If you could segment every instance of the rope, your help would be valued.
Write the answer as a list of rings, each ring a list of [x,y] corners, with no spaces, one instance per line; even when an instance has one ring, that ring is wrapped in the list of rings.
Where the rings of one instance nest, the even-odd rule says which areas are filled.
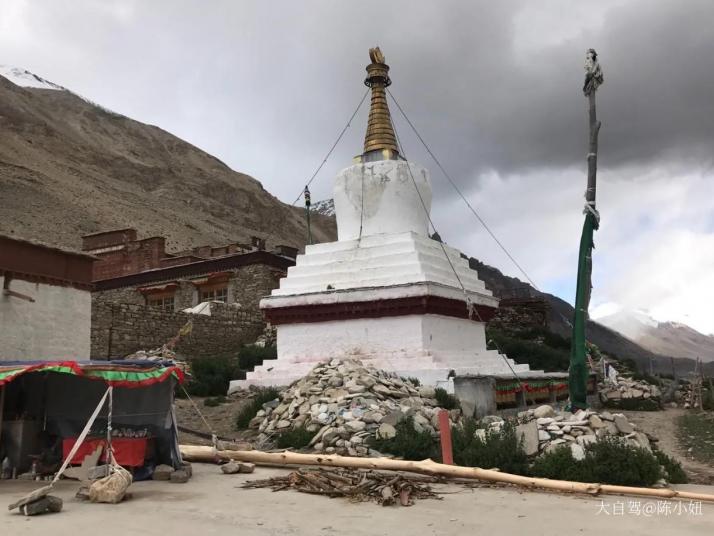
[[[455,190],[484,228],[503,251],[534,288],[540,292],[538,287],[522,267],[511,254],[469,202],[451,177],[431,150],[428,145],[419,133],[391,92],[387,88],[387,92],[399,110],[402,115],[423,145],[436,164]]]
[[[308,188],[329,158],[347,130],[351,125],[351,123],[357,114],[370,90],[369,87],[365,92],[356,108],[345,126],[342,130],[325,157],[307,182],[305,188]],[[303,189],[292,204],[292,206],[295,206],[303,194],[304,190]]]
[[[99,402],[73,446],[61,467],[48,487],[52,487],[59,479],[73,459],[89,432],[108,396],[112,388],[109,387]]]
[[[432,220],[428,209],[419,189],[414,177],[399,136],[395,125],[392,123],[393,128],[399,151],[406,161],[409,174],[429,223],[434,232],[439,234]],[[457,272],[447,252],[443,242],[437,241],[440,245],[446,259],[456,279],[464,294],[467,308],[468,318],[471,319],[475,313],[478,320],[483,322]]]
[[[218,443],[218,439],[217,435],[206,419],[185,388],[183,384],[180,385],[185,395],[194,408],[196,412],[199,416],[203,422],[207,429],[211,434],[211,438],[213,447],[217,448]]]

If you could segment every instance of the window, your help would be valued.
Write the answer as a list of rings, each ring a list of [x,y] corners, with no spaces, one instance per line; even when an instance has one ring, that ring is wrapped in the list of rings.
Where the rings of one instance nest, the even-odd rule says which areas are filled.
[[[174,296],[173,295],[169,296],[158,296],[154,297],[150,296],[147,296],[147,306],[154,307],[166,311],[174,312]]]
[[[219,301],[225,303],[227,302],[228,295],[228,291],[227,286],[223,285],[224,286],[214,286],[200,289],[199,300],[200,302],[211,301]]]

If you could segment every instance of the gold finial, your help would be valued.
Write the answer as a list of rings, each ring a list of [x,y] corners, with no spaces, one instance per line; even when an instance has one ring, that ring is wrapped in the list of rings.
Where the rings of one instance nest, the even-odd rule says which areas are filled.
[[[376,47],[368,50],[372,63],[366,67],[367,75],[364,84],[371,88],[371,104],[367,129],[365,137],[363,159],[370,152],[370,160],[389,159],[396,159],[398,155],[397,145],[387,101],[386,89],[391,83],[388,73],[390,67],[384,63],[385,59],[380,49]]]

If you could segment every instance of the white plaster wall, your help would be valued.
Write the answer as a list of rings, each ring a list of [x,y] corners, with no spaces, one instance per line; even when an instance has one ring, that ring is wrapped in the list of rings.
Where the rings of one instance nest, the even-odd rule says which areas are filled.
[[[427,213],[431,207],[432,192],[429,175],[426,169],[414,163],[394,160],[384,160],[353,165],[342,170],[335,179],[334,196],[339,241],[351,240],[372,235],[390,233],[414,232],[424,236],[428,236],[428,222]],[[426,206],[426,213],[413,183],[418,185],[419,192]]]
[[[76,289],[71,287],[56,286],[13,279],[10,283],[10,289],[34,298],[36,302],[31,302],[15,297],[0,295],[0,360],[66,359],[81,360],[89,359],[90,352],[91,307],[91,295],[89,291]],[[4,283],[4,278],[0,275],[0,289]]]

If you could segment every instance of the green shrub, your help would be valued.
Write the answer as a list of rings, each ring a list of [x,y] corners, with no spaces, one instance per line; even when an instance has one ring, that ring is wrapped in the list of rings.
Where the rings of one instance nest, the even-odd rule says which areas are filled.
[[[429,458],[436,459],[439,455],[437,443],[431,433],[425,430],[417,431],[414,426],[413,417],[409,417],[398,422],[395,427],[396,431],[395,437],[389,439],[381,438],[376,438],[371,441],[371,446],[381,452],[389,453],[407,460],[415,460],[419,461]]]
[[[241,378],[241,373],[238,366],[238,362],[234,357],[228,356],[218,356],[210,358],[202,358],[190,361],[191,375],[186,385],[186,389],[190,395],[211,397],[212,396],[221,396],[227,393],[230,381]]]
[[[661,382],[659,378],[653,376],[648,373],[636,371],[632,373],[631,378],[638,381],[643,381],[653,385],[661,386]]]
[[[495,343],[495,348],[517,362],[523,364],[529,364],[533,368],[549,371],[567,371],[570,359],[569,341],[547,330],[535,328],[515,333],[496,329],[489,329],[487,334],[488,340]]]
[[[683,484],[688,482],[688,478],[682,467],[681,463],[671,457],[660,451],[654,451],[654,454],[660,464],[664,469],[666,473],[666,480],[672,484]]]
[[[438,406],[444,409],[449,410],[454,409],[458,409],[460,406],[458,399],[453,395],[448,393],[445,389],[437,387],[435,390],[435,398],[438,402]]]
[[[533,476],[551,479],[584,482],[592,482],[592,473],[589,466],[581,461],[576,461],[572,456],[570,446],[563,444],[541,455],[535,459],[530,471]]]
[[[630,486],[651,486],[663,477],[659,460],[650,452],[644,449],[632,446],[615,436],[607,436],[585,447],[585,459],[576,461],[572,456],[569,446],[558,448],[537,458],[530,470],[533,476],[556,479]]]
[[[452,441],[454,462],[459,465],[489,469],[497,468],[502,471],[517,474],[527,474],[529,463],[528,459],[522,447],[522,442],[518,440],[513,423],[507,421],[500,431],[492,430],[485,430],[485,439],[481,439],[474,434],[479,427],[474,419],[464,419],[460,426],[452,426]]]
[[[619,399],[609,399],[602,405],[607,408],[634,411],[658,411],[662,409],[660,400],[651,398],[647,399],[641,398],[623,398]]]
[[[289,430],[278,435],[276,442],[276,447],[284,449],[290,448],[297,449],[301,449],[308,446],[315,434],[309,431],[304,426],[300,426]]]
[[[208,407],[215,407],[226,402],[226,400],[225,396],[218,396],[216,397],[211,397],[204,399],[204,405]]]
[[[408,377],[406,378],[402,378],[403,381],[410,383],[415,387],[420,387],[421,383],[419,379],[415,377]]]
[[[257,389],[254,397],[244,406],[240,410],[236,417],[235,426],[240,430],[248,428],[250,422],[262,408],[263,404],[269,402],[278,398],[280,393],[276,388],[270,387],[266,387]]]
[[[257,366],[261,365],[264,360],[277,359],[277,350],[276,346],[268,346],[264,347],[253,345],[246,345],[241,348],[239,352],[239,365],[242,370],[252,370]]]

